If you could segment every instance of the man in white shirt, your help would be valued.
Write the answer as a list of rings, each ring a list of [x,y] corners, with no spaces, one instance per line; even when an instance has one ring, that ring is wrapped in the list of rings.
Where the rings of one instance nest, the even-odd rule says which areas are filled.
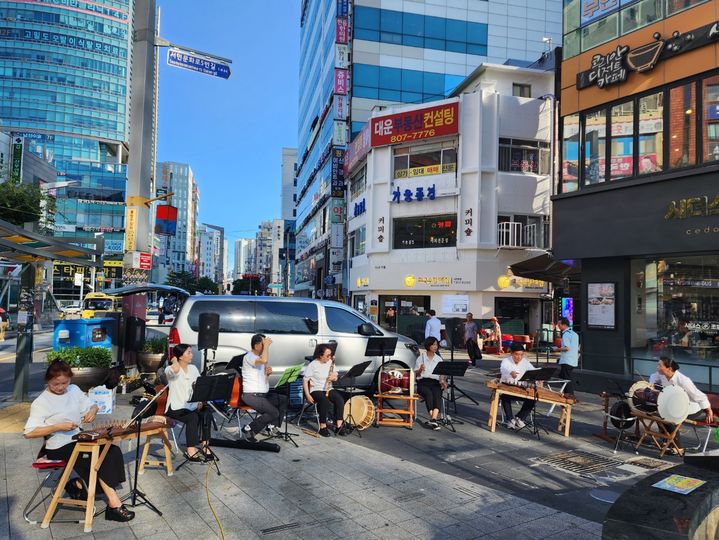
[[[563,316],[559,321],[558,325],[561,332],[561,347],[553,347],[554,351],[560,351],[560,356],[559,363],[560,369],[558,377],[570,381],[566,384],[564,392],[566,396],[574,397],[574,387],[572,377],[572,372],[574,368],[578,366],[579,352],[579,337],[570,326],[569,320]]]
[[[525,352],[522,345],[516,344],[511,347],[511,356],[505,358],[500,365],[501,383],[519,385],[520,380],[526,371],[535,369],[531,363],[524,356]],[[525,425],[525,420],[532,410],[534,406],[534,400],[517,398],[512,396],[502,395],[500,401],[504,411],[505,417],[505,425],[510,429],[522,429]],[[522,406],[516,416],[513,415],[511,402],[514,400],[522,402]]]
[[[431,309],[428,311],[429,317],[426,323],[425,330],[425,340],[429,337],[433,337],[440,341],[441,339],[441,322],[436,316],[435,310]]]
[[[711,404],[707,396],[697,388],[691,379],[679,372],[679,365],[667,356],[661,356],[657,365],[657,371],[650,376],[649,383],[664,386],[678,386],[685,390],[690,400],[688,418],[695,420],[704,421],[711,424],[714,420],[714,416]]]
[[[256,442],[255,436],[269,426],[269,434],[273,435],[278,430],[274,426],[279,425],[287,409],[287,396],[278,392],[270,392],[268,379],[273,370],[269,363],[269,350],[272,343],[271,339],[262,334],[256,334],[251,339],[251,351],[245,354],[242,364],[242,401],[247,405],[253,408],[258,414],[252,422],[243,428],[243,433],[247,441]]]

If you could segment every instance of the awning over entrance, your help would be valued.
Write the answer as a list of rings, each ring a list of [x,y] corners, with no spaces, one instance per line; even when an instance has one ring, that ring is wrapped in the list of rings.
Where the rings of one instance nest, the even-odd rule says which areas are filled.
[[[577,260],[567,260],[563,261],[555,260],[550,253],[545,253],[539,256],[516,263],[510,266],[511,271],[516,276],[533,279],[537,279],[555,284],[561,284],[564,279],[577,279],[581,273],[581,263]]]
[[[69,243],[61,238],[50,237],[18,227],[4,220],[0,220],[0,259],[4,259],[18,263],[26,263],[41,262],[51,260],[61,260],[84,266],[102,266],[101,256],[103,251],[83,248]],[[88,238],[88,243],[93,243],[92,239]]]

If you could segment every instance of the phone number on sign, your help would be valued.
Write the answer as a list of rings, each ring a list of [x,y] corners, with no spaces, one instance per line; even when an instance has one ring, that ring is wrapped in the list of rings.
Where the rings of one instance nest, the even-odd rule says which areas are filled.
[[[412,140],[424,138],[431,137],[435,136],[435,129],[426,130],[403,134],[395,135],[391,136],[390,140],[392,143],[399,142],[403,142],[408,140]]]

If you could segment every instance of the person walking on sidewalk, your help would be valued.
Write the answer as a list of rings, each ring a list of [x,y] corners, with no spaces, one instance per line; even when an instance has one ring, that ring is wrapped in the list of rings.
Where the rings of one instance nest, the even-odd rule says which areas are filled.
[[[436,311],[431,308],[428,312],[429,317],[426,323],[425,330],[425,339],[432,337],[436,338],[438,342],[441,338],[441,321],[436,316]]]
[[[481,360],[482,358],[481,347],[478,345],[481,339],[479,336],[479,329],[476,322],[473,319],[473,314],[471,313],[467,313],[466,320],[464,324],[464,338],[465,344],[469,357],[469,362],[472,366],[476,366],[476,360]]]
[[[441,405],[442,393],[447,387],[445,377],[433,374],[434,369],[443,360],[438,353],[439,343],[435,337],[428,337],[424,343],[425,351],[421,352],[416,361],[415,370],[417,381],[417,391],[424,399],[430,419],[424,425],[430,429],[439,430],[440,427],[437,421]]]
[[[270,392],[268,378],[272,372],[272,368],[269,364],[269,350],[272,343],[272,339],[262,334],[256,334],[251,339],[251,351],[246,354],[242,362],[242,401],[247,405],[253,408],[258,414],[252,422],[243,428],[243,434],[248,442],[256,442],[255,435],[268,428],[268,435],[276,435],[279,430],[274,426],[279,426],[287,408],[287,395],[275,391]]]
[[[578,366],[579,350],[579,337],[570,326],[569,320],[563,316],[559,321],[559,326],[561,333],[561,346],[552,348],[560,353],[559,365],[560,369],[558,376],[561,379],[565,379],[569,381],[566,385],[564,391],[565,396],[570,397],[574,397],[574,386],[572,376],[573,369]]]

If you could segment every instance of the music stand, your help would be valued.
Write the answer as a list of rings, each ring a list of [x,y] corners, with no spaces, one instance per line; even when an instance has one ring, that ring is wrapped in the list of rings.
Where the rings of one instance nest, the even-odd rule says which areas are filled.
[[[278,390],[283,389],[287,398],[287,404],[284,417],[285,428],[284,432],[277,437],[285,441],[290,441],[298,448],[298,444],[292,438],[300,435],[296,433],[288,433],[288,407],[289,409],[291,383],[295,382],[298,378],[305,365],[304,363],[286,368],[280,379],[273,389]]]
[[[384,336],[380,337],[376,336],[372,336],[368,338],[364,357],[372,357],[381,356],[382,360],[381,364],[380,377],[384,367],[386,356],[392,356],[395,352],[397,342],[399,338]],[[381,394],[381,379],[378,383],[378,390]]]
[[[147,497],[145,493],[138,488],[138,481],[140,458],[141,421],[144,418],[150,407],[169,387],[166,385],[161,391],[156,393],[140,411],[132,418],[123,425],[123,429],[127,429],[131,424],[136,423],[136,444],[135,467],[133,486],[130,492],[122,500],[131,499],[130,506],[135,507],[139,504],[143,504],[162,517],[162,512],[153,505]],[[111,431],[111,427],[108,431],[109,438],[112,438]],[[136,502],[138,498],[141,499],[141,503]]]
[[[538,440],[540,440],[539,429],[540,426],[545,433],[549,434],[548,430],[542,426],[539,425],[536,420],[536,407],[539,399],[537,382],[542,381],[546,381],[554,377],[558,368],[556,365],[551,367],[545,367],[526,371],[524,375],[519,380],[519,382],[524,382],[531,386],[534,390],[534,405],[531,412],[532,424],[531,433],[537,436]]]
[[[456,432],[453,424],[465,424],[462,421],[452,420],[448,413],[449,403],[454,403],[455,413],[457,412],[456,403],[455,389],[476,404],[478,404],[476,401],[454,385],[454,376],[463,377],[468,369],[468,364],[463,361],[442,361],[437,364],[432,372],[433,375],[438,375],[448,377],[449,381],[447,386],[448,396],[446,399],[447,403],[442,420],[439,422],[448,427],[451,431]]]
[[[218,401],[227,402],[231,394],[236,374],[221,373],[217,375],[201,376],[195,380],[193,388],[193,393],[188,402],[202,402],[209,406],[214,410],[217,410],[212,401]],[[219,459],[217,455],[207,445],[206,449],[212,458],[211,465],[215,466],[218,475],[221,474],[218,463]],[[190,460],[186,459],[175,469],[178,470]]]
[[[360,438],[362,437],[360,430],[355,430],[356,422],[352,412],[352,397],[357,389],[355,385],[355,378],[362,375],[368,366],[372,363],[370,359],[355,365],[335,382],[339,382],[344,379],[349,379],[349,385],[339,386],[351,395],[349,402],[349,412],[348,417],[343,420],[349,427],[351,432],[356,431]],[[351,390],[347,390],[349,387]]]

